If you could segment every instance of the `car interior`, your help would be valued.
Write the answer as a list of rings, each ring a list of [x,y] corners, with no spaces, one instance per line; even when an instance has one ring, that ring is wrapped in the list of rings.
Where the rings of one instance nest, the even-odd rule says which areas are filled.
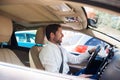
[[[83,1],[75,0],[55,0],[57,1],[51,0],[3,0],[1,1],[0,2],[0,62],[10,63],[13,64],[30,68],[30,69],[34,68],[35,69],[42,70],[43,72],[44,68],[39,59],[39,53],[44,45],[46,43],[47,43],[45,36],[45,27],[49,24],[57,23],[62,25],[63,30],[67,30],[79,32],[86,34],[99,39],[109,44],[109,52],[106,57],[100,57],[98,54],[102,46],[98,46],[88,61],[86,61],[81,64],[73,64],[75,65],[70,64],[70,69],[73,73],[73,74],[77,71],[85,67],[87,68],[85,72],[85,74],[97,74],[97,79],[100,80],[118,80],[120,79],[119,75],[120,71],[120,50],[119,52],[120,46],[120,41],[105,34],[99,31],[95,28],[95,24],[91,24],[96,22],[92,19],[88,19],[88,17],[83,6],[91,7],[93,8],[102,10],[120,16],[119,12],[120,8],[119,3],[116,3],[116,7],[115,4],[104,5],[105,4],[107,0],[106,0],[102,3],[101,4],[105,6],[102,6],[101,8],[99,4],[102,0],[98,0],[98,6],[97,3],[96,1],[87,1],[91,3],[88,3]],[[23,31],[25,30],[37,30],[35,38],[35,44],[34,46],[30,48],[18,46],[17,40],[15,36],[15,32],[19,31]],[[68,77],[64,79],[67,80],[72,77],[70,77],[66,75],[62,75]],[[62,78],[62,77],[61,73],[58,77]],[[25,76],[29,78],[28,80],[32,80],[30,78],[29,76]],[[93,4],[92,2],[96,3],[97,4],[91,5]],[[27,71],[29,69],[22,69]],[[103,32],[107,32],[104,29]],[[49,73],[50,76],[53,73]],[[44,74],[46,73],[42,72],[40,72]],[[18,80],[21,79],[20,76]],[[36,72],[38,71],[34,71],[32,72]],[[58,79],[58,80],[62,80],[62,79]],[[97,28],[100,30],[102,29]],[[49,79],[44,79],[47,80]]]

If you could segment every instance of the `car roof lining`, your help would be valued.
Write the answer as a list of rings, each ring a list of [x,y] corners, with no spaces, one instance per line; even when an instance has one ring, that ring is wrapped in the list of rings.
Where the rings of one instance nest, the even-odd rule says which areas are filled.
[[[64,27],[69,28],[76,30],[79,30],[87,28],[87,22],[86,15],[84,15],[84,13],[81,7],[81,6],[86,5],[86,6],[94,5],[94,8],[97,7],[97,8],[102,4],[105,4],[101,7],[108,9],[109,7],[110,9],[114,6],[115,7],[113,11],[119,12],[119,7],[120,7],[118,3],[119,3],[119,1],[115,0],[115,3],[107,3],[106,4],[107,0],[104,0],[103,3],[101,3],[101,0],[95,1],[87,1],[69,0],[59,0],[55,1],[51,0],[19,0],[2,0],[0,4],[0,14],[8,17],[12,19],[16,24],[16,25],[21,26],[26,28],[30,28],[35,27],[45,26],[52,23],[57,23],[64,24]],[[68,16],[69,17],[76,17],[76,16],[80,18],[78,22],[77,23],[73,22],[66,22],[64,18]],[[60,7],[61,5],[65,7],[68,11],[60,11],[58,7],[58,6]],[[110,10],[107,10],[112,13],[114,13]],[[119,13],[115,13],[118,15],[119,15]],[[94,4],[92,3],[96,3],[96,5]],[[105,9],[99,8],[103,10]],[[117,2],[117,5],[114,4],[116,4]],[[76,3],[77,2],[79,3]]]
[[[56,23],[65,24],[64,26],[69,27],[74,29],[79,30],[83,29],[87,27],[87,22],[86,15],[84,13],[83,8],[80,7],[82,6],[74,3],[66,2],[57,1],[53,2],[52,0],[51,4],[49,1],[45,0],[41,1],[37,0],[34,1],[30,0],[23,1],[25,0],[13,0],[15,1],[3,0],[5,1],[1,1],[0,6],[0,14],[4,16],[6,16],[12,19],[16,24],[23,26],[27,28],[27,27],[40,26],[47,25],[52,23]],[[66,17],[79,17],[78,22],[71,22],[67,21],[66,23]],[[60,8],[61,6],[66,8],[66,11],[59,10],[59,6]]]

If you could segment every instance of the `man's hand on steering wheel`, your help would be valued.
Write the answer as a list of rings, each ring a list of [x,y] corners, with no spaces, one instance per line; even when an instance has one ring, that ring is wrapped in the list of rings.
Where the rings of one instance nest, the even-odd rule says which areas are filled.
[[[93,48],[89,50],[88,49],[88,53],[91,55],[96,49],[97,48]]]

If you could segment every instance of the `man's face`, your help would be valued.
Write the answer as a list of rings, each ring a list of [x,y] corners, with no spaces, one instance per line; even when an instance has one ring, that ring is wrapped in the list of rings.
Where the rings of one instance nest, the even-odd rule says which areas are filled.
[[[57,32],[55,34],[54,39],[53,37],[54,42],[60,44],[62,41],[62,37],[64,36],[62,32],[62,28],[58,28]]]

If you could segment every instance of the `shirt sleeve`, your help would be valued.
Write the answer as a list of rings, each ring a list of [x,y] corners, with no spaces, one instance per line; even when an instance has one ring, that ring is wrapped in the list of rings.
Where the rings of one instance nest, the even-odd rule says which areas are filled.
[[[54,54],[53,55],[53,50],[50,48],[43,48],[40,53],[39,56],[41,62],[46,71],[52,72],[59,73],[59,71],[57,67],[57,65],[55,61],[55,58],[53,58]]]
[[[83,61],[88,59],[90,56],[90,55],[87,50],[86,52],[77,56],[70,53],[67,53],[68,62],[74,64],[79,64],[83,62]]]

